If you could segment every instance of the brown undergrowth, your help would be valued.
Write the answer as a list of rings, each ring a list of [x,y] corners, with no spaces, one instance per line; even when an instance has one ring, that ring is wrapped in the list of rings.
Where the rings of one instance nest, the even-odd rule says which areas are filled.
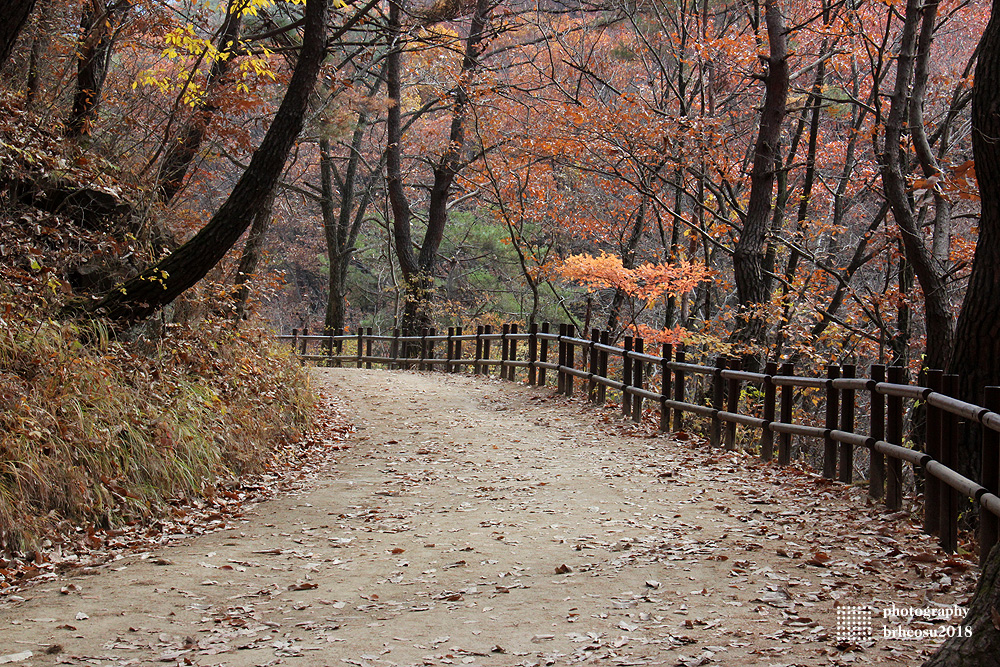
[[[21,316],[0,312],[0,549],[7,553],[32,549],[42,541],[58,541],[87,532],[154,520],[180,499],[211,498],[245,476],[265,469],[279,445],[300,439],[309,422],[313,398],[306,377],[288,355],[271,348],[263,331],[235,328],[228,322],[200,322],[198,327],[168,326],[156,342],[124,342],[111,339],[100,322],[73,323]]]

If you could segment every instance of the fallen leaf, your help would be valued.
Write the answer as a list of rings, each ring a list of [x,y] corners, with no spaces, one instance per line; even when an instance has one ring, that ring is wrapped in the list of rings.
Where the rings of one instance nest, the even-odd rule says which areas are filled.
[[[294,591],[301,591],[314,589],[318,588],[318,584],[310,582],[298,582],[298,583],[289,585],[287,590]]]

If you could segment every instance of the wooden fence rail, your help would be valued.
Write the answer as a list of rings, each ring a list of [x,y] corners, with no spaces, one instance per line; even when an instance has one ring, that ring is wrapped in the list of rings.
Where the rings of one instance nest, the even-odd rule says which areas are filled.
[[[763,373],[742,371],[738,359],[718,357],[712,366],[688,363],[682,345],[663,344],[659,355],[647,354],[643,338],[625,337],[622,348],[611,344],[608,331],[591,330],[589,337],[578,337],[574,325],[560,324],[556,334],[547,322],[523,332],[513,323],[496,332],[490,325],[478,326],[474,335],[452,326],[445,335],[430,328],[415,336],[373,334],[372,329],[358,329],[356,334],[309,335],[307,328],[277,339],[290,342],[302,362],[315,361],[337,366],[347,365],[456,372],[467,369],[478,376],[497,366],[500,378],[515,382],[522,367],[529,385],[546,386],[550,370],[556,377],[556,392],[573,397],[579,378],[589,401],[603,405],[609,388],[621,393],[622,416],[639,422],[646,401],[659,412],[659,429],[665,431],[683,431],[686,414],[708,418],[710,445],[735,450],[739,425],[759,430],[760,458],[772,461],[777,440],[777,464],[786,466],[792,460],[792,435],[823,442],[822,476],[846,483],[855,482],[854,454],[860,447],[869,453],[868,495],[896,511],[902,507],[904,461],[924,480],[924,531],[938,536],[944,549],[953,553],[958,547],[958,517],[964,497],[978,510],[981,562],[997,542],[1000,523],[1000,387],[986,387],[984,407],[956,399],[957,377],[931,370],[921,374],[922,386],[906,384],[904,367],[871,365],[868,378],[858,377],[854,365],[829,365],[826,377],[795,376],[793,364],[767,363]],[[954,471],[963,423],[981,425],[981,470],[978,483]],[[924,452],[904,446],[905,400],[921,402],[926,408]],[[824,396],[825,422],[820,426],[795,416],[795,390],[811,390]],[[868,414],[866,433],[857,433],[858,397],[867,398]],[[757,411],[748,409],[748,388],[763,402]],[[435,356],[435,347],[444,342],[444,356]],[[354,354],[344,352],[345,343],[354,343]]]

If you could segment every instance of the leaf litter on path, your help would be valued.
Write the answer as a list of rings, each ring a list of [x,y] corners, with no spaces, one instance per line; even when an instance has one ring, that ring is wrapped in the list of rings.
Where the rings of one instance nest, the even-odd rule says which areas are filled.
[[[539,389],[457,375],[322,369],[315,376],[328,395],[340,395],[357,428],[337,449],[335,464],[315,463],[315,475],[266,503],[243,509],[218,530],[190,539],[122,546],[99,576],[82,578],[74,567],[1,603],[0,644],[32,651],[32,664],[139,664],[156,661],[203,665],[317,664],[400,665],[565,665],[592,661],[618,665],[784,664],[802,665],[911,663],[933,644],[874,639],[859,645],[838,643],[835,634],[837,605],[930,606],[964,602],[976,574],[966,559],[946,557],[903,516],[887,514],[868,504],[862,489],[828,483],[800,466],[780,469],[742,454],[710,450],[693,435],[675,441],[602,410]],[[329,457],[321,432],[313,437],[315,450]],[[67,609],[67,594],[81,604]]]

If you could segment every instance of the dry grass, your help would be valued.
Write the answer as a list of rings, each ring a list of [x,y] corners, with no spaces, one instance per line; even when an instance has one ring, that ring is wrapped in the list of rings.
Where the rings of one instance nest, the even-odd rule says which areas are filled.
[[[263,468],[277,445],[302,436],[314,401],[303,372],[286,354],[273,349],[261,331],[236,330],[228,323],[200,322],[197,330],[172,326],[156,344],[112,342],[100,323],[75,324],[13,315],[0,313],[0,550],[30,549],[44,537],[55,540],[80,526],[104,528],[157,517],[170,499],[211,496],[228,482]]]

